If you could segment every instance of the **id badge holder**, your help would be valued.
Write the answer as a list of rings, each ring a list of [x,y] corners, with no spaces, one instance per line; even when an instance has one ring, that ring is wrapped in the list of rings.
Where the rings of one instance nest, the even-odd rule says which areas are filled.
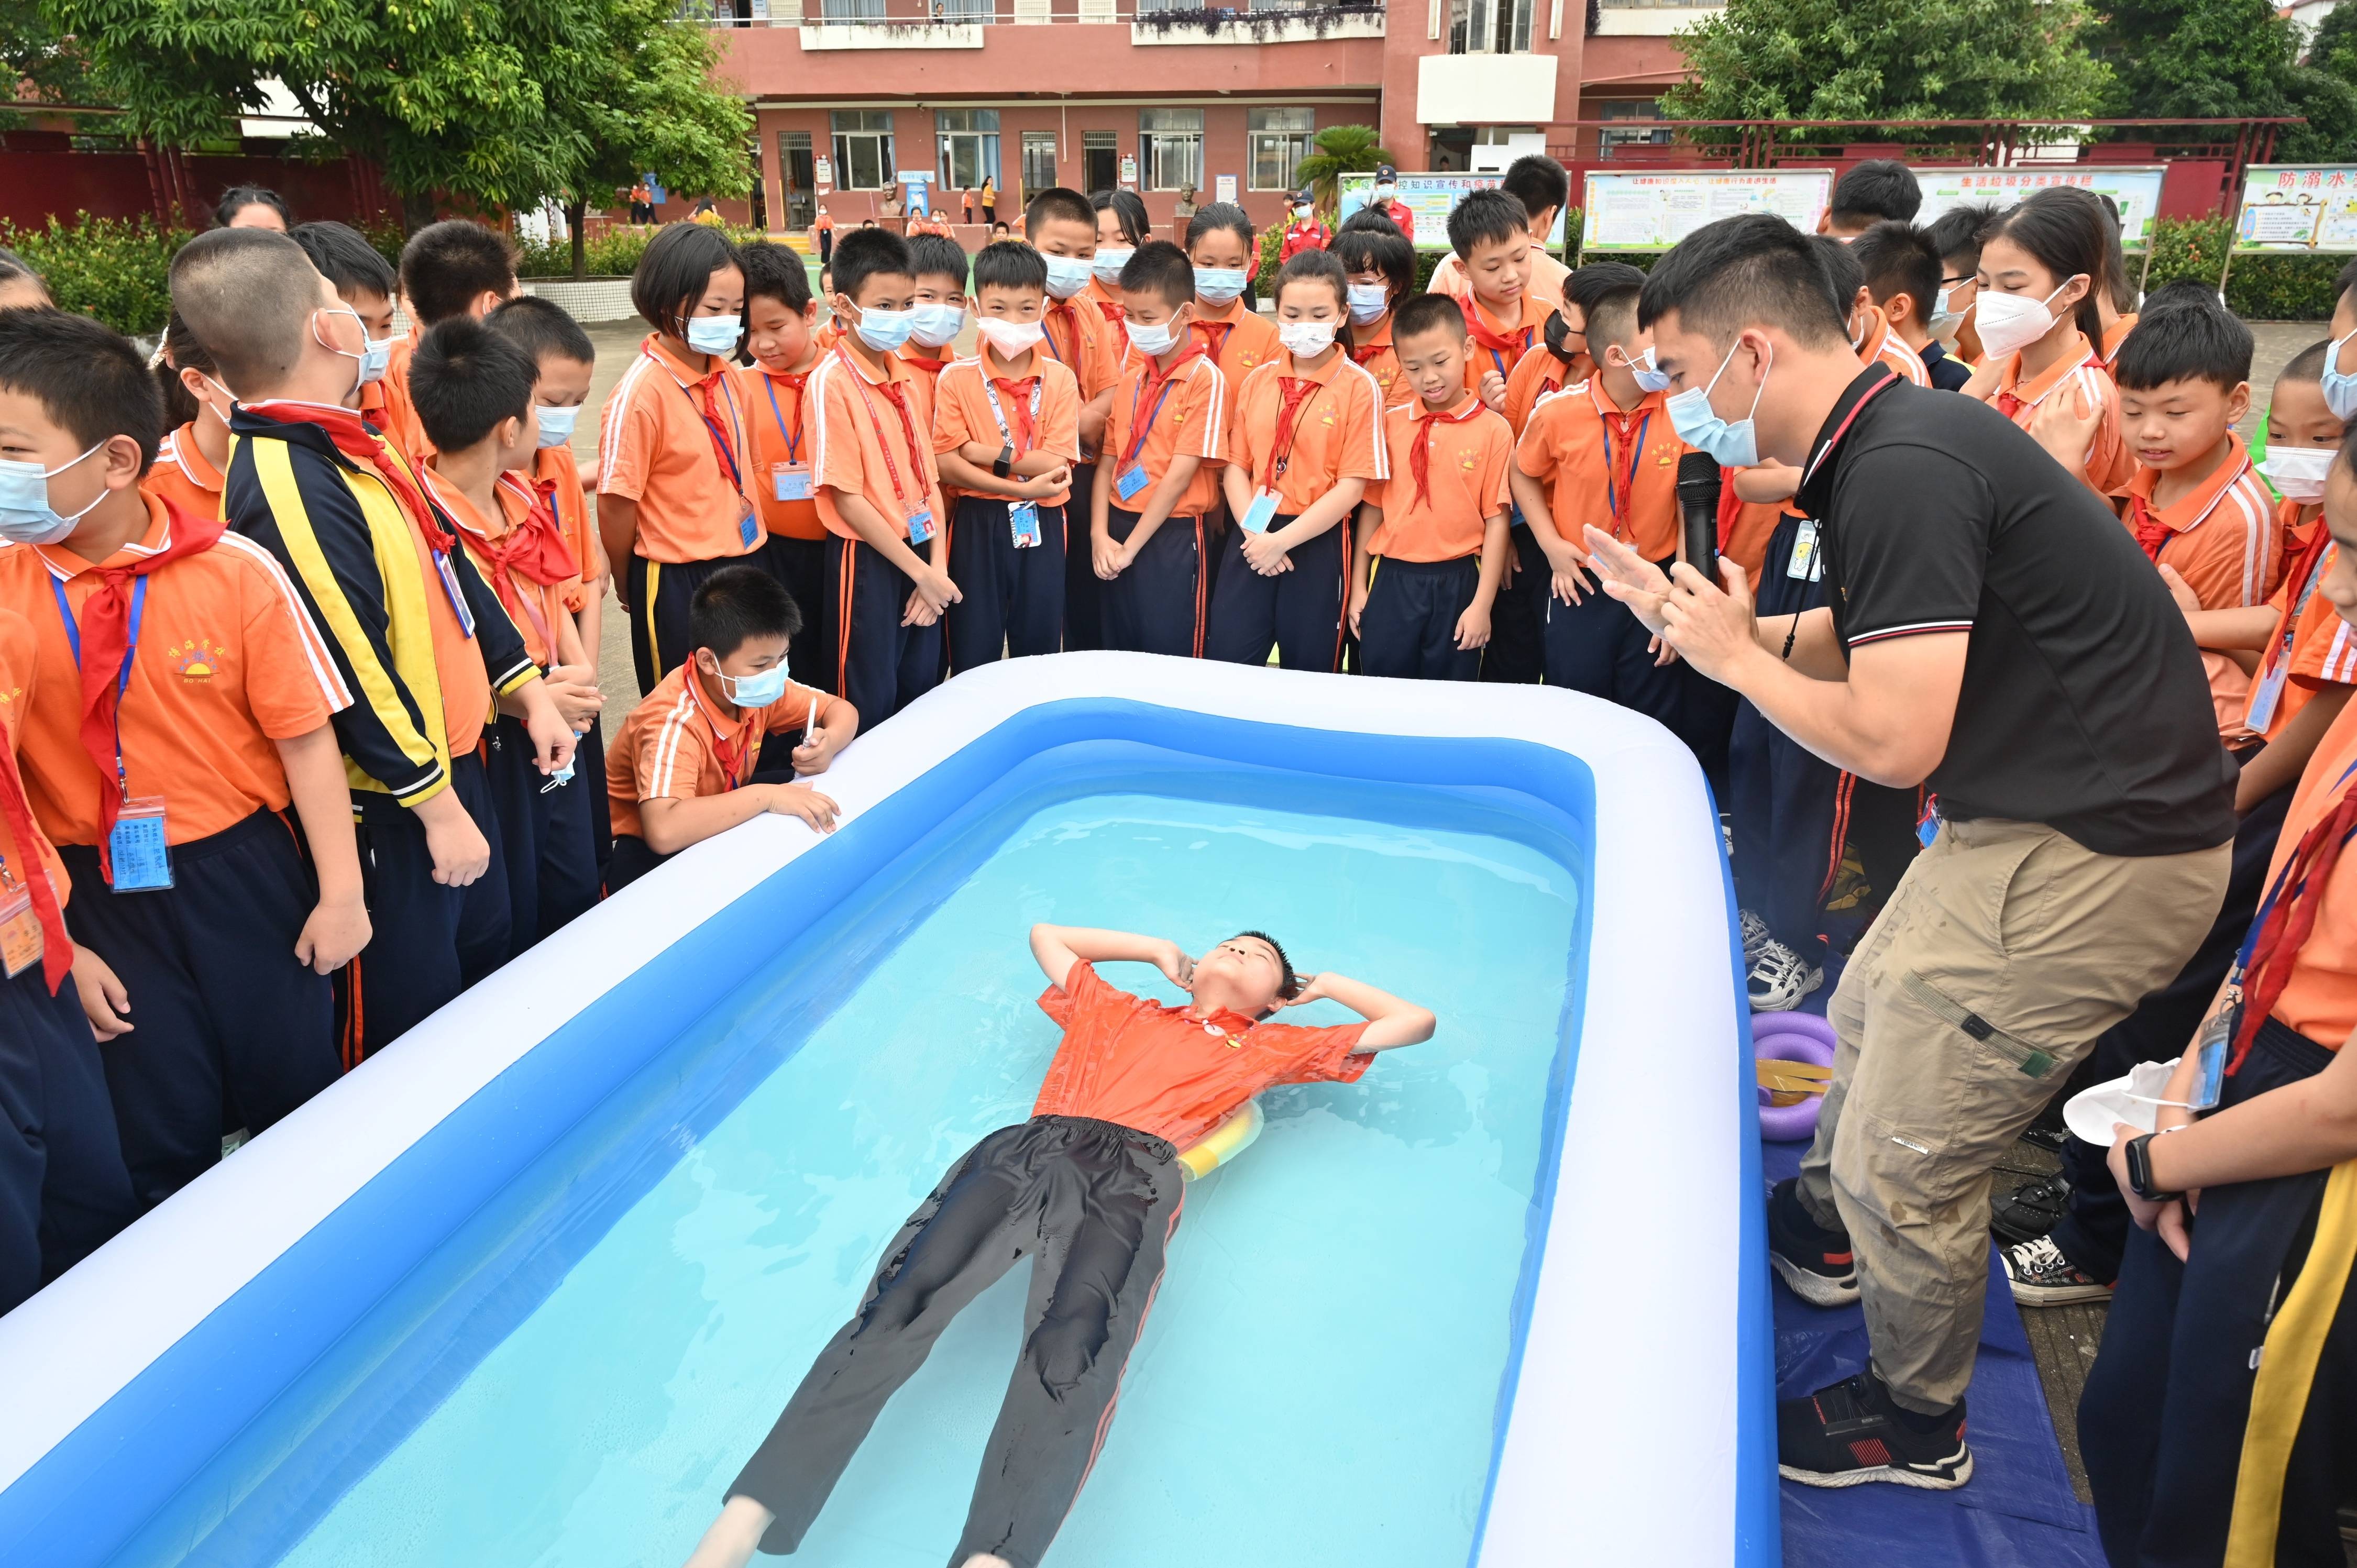
[[[1037,547],[1040,542],[1041,538],[1037,502],[1026,499],[1009,501],[1008,513],[1013,546],[1018,549]]]
[[[739,521],[740,543],[749,550],[760,541],[761,529],[756,510],[750,501],[746,501]]]
[[[907,520],[909,540],[913,544],[922,544],[928,542],[933,535],[932,515],[929,508],[920,507],[909,510]]]
[[[1262,534],[1266,532],[1275,514],[1278,498],[1273,491],[1264,489],[1255,492],[1246,510],[1239,520],[1240,526],[1247,532],[1255,534]]]
[[[2254,687],[2244,720],[2245,727],[2263,734],[2271,725],[2288,675],[2289,660],[2279,657],[2273,661]]]
[[[124,802],[109,841],[109,857],[112,869],[112,888],[118,893],[168,889],[175,885],[166,832],[166,803],[162,798],[132,798]]]
[[[1798,528],[1792,551],[1787,566],[1787,577],[1792,580],[1813,580],[1816,571],[1818,553],[1817,523],[1813,520],[1803,520]]]
[[[1920,844],[1926,849],[1931,847],[1937,836],[1940,825],[1940,817],[1936,798],[1928,798],[1924,812],[1917,824],[1916,834]]]
[[[2223,1075],[2228,1048],[2241,1005],[2237,1003],[2222,1007],[2205,1025],[2195,1042],[2196,1075],[2187,1099],[2187,1108],[2198,1112],[2214,1109],[2222,1098]]]
[[[771,466],[773,495],[774,499],[780,502],[805,501],[813,499],[813,476],[809,464],[777,463]]]
[[[1149,478],[1140,464],[1133,466],[1116,476],[1115,486],[1117,496],[1125,504],[1132,501],[1147,488]]]
[[[475,618],[457,580],[448,554],[440,551],[431,551],[447,599],[457,620],[463,637],[473,638],[476,628]]]
[[[0,967],[10,980],[40,963],[45,950],[44,934],[31,901],[29,889],[10,876],[0,880]]]

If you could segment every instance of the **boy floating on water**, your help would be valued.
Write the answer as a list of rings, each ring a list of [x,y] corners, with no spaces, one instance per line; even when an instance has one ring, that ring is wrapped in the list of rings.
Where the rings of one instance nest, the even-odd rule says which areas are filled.
[[[759,1449],[730,1487],[725,1508],[689,1560],[688,1568],[742,1568],[755,1552],[793,1552],[889,1396],[915,1371],[952,1317],[1026,1254],[1035,1258],[1027,1334],[950,1568],[1037,1568],[1084,1481],[1108,1429],[1124,1367],[1149,1309],[1183,1203],[1179,1154],[1266,1088],[1289,1083],[1357,1080],[1374,1052],[1430,1039],[1437,1023],[1430,1011],[1337,973],[1298,977],[1274,938],[1243,932],[1192,961],[1172,941],[1131,933],[1039,924],[1030,932],[1032,952],[1051,983],[1039,1004],[1065,1031],[1029,1121],[989,1133],[953,1166],[892,1240],[856,1316],[828,1342]],[[1101,961],[1150,962],[1191,998],[1171,1008],[1111,987],[1095,972]],[[1335,1000],[1368,1021],[1332,1028],[1268,1024],[1276,1011],[1322,998]]]

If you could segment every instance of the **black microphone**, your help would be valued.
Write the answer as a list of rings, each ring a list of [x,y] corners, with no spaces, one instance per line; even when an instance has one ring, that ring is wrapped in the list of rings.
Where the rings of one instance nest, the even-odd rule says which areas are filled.
[[[1684,558],[1715,586],[1720,583],[1717,568],[1717,517],[1722,488],[1722,468],[1707,452],[1691,449],[1678,459],[1676,489],[1682,514]]]

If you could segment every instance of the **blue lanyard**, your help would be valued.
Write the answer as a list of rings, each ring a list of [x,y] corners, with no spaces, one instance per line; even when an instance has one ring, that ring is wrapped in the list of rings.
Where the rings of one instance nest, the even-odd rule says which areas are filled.
[[[1607,466],[1608,505],[1617,527],[1622,521],[1621,506],[1614,478],[1616,470],[1612,454],[1611,421],[1608,418],[1603,423],[1603,438]],[[1650,424],[1650,411],[1640,422],[1631,459],[1631,501],[1635,478]]]
[[[1136,424],[1136,411],[1146,383],[1142,379],[1134,389],[1132,410],[1133,429],[1128,447],[1122,461],[1125,467],[1135,464],[1148,434],[1175,382],[1175,375],[1164,378],[1164,383],[1143,425]]]
[[[735,445],[741,445],[743,434],[733,389],[726,391],[732,423],[736,425],[737,441],[732,446],[726,433],[717,422],[705,413],[684,384],[677,382],[674,377],[674,382],[711,437],[716,454],[725,463],[734,486],[741,491],[743,487],[740,469],[735,455]]]
[[[787,432],[776,397],[774,380],[765,375],[763,379],[777,425],[788,446],[787,460],[790,466],[799,462],[799,434]]]
[[[115,742],[118,784],[128,794],[120,738],[119,705],[127,689],[142,627],[148,579],[142,575],[134,580],[133,596],[124,656],[117,678],[118,715]],[[77,625],[62,583],[52,575],[50,581],[54,596],[77,668],[81,664],[81,646]]]
[[[2295,843],[2295,853],[2286,863],[2258,909],[2237,953],[2228,982],[2228,985],[2238,985],[2251,961],[2258,940],[2298,857]],[[2357,762],[2353,762],[2334,783],[2333,789],[2337,789],[2357,772]],[[2352,828],[2351,836],[2357,836],[2357,828]]]

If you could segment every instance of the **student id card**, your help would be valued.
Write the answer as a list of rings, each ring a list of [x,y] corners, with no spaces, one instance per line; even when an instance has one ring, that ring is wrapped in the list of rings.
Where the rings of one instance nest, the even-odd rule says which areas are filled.
[[[166,833],[166,802],[159,797],[126,799],[108,841],[113,888],[117,893],[168,889],[175,885]]]
[[[1125,503],[1130,502],[1146,490],[1150,481],[1149,477],[1141,465],[1133,464],[1130,467],[1116,475],[1115,485],[1117,496]]]
[[[1800,523],[1787,569],[1788,578],[1794,580],[1817,581],[1822,576],[1822,559],[1819,548],[1818,523],[1813,520],[1803,520]]]
[[[432,555],[447,598],[458,622],[463,637],[474,637],[476,627],[475,618],[458,582],[448,553],[438,549],[428,552]]]
[[[805,501],[813,499],[813,478],[810,465],[806,463],[776,463],[771,466],[773,499],[779,502]]]
[[[922,544],[930,541],[934,532],[932,516],[929,508],[918,507],[909,510],[907,519],[909,540],[913,544]]]
[[[1265,488],[1255,491],[1247,509],[1239,520],[1241,527],[1247,532],[1255,534],[1265,533],[1275,518],[1278,499],[1275,493]]]
[[[44,934],[31,900],[29,890],[9,875],[0,882],[0,968],[10,980],[39,963],[44,954]]]
[[[756,509],[750,501],[746,500],[739,521],[740,542],[749,550],[760,541],[761,529]]]
[[[1007,504],[1013,547],[1020,549],[1036,547],[1041,542],[1041,536],[1037,502],[1027,499],[1015,499]]]
[[[2248,729],[2263,734],[2271,725],[2288,675],[2289,662],[2288,658],[2276,658],[2254,686],[2244,723]]]

